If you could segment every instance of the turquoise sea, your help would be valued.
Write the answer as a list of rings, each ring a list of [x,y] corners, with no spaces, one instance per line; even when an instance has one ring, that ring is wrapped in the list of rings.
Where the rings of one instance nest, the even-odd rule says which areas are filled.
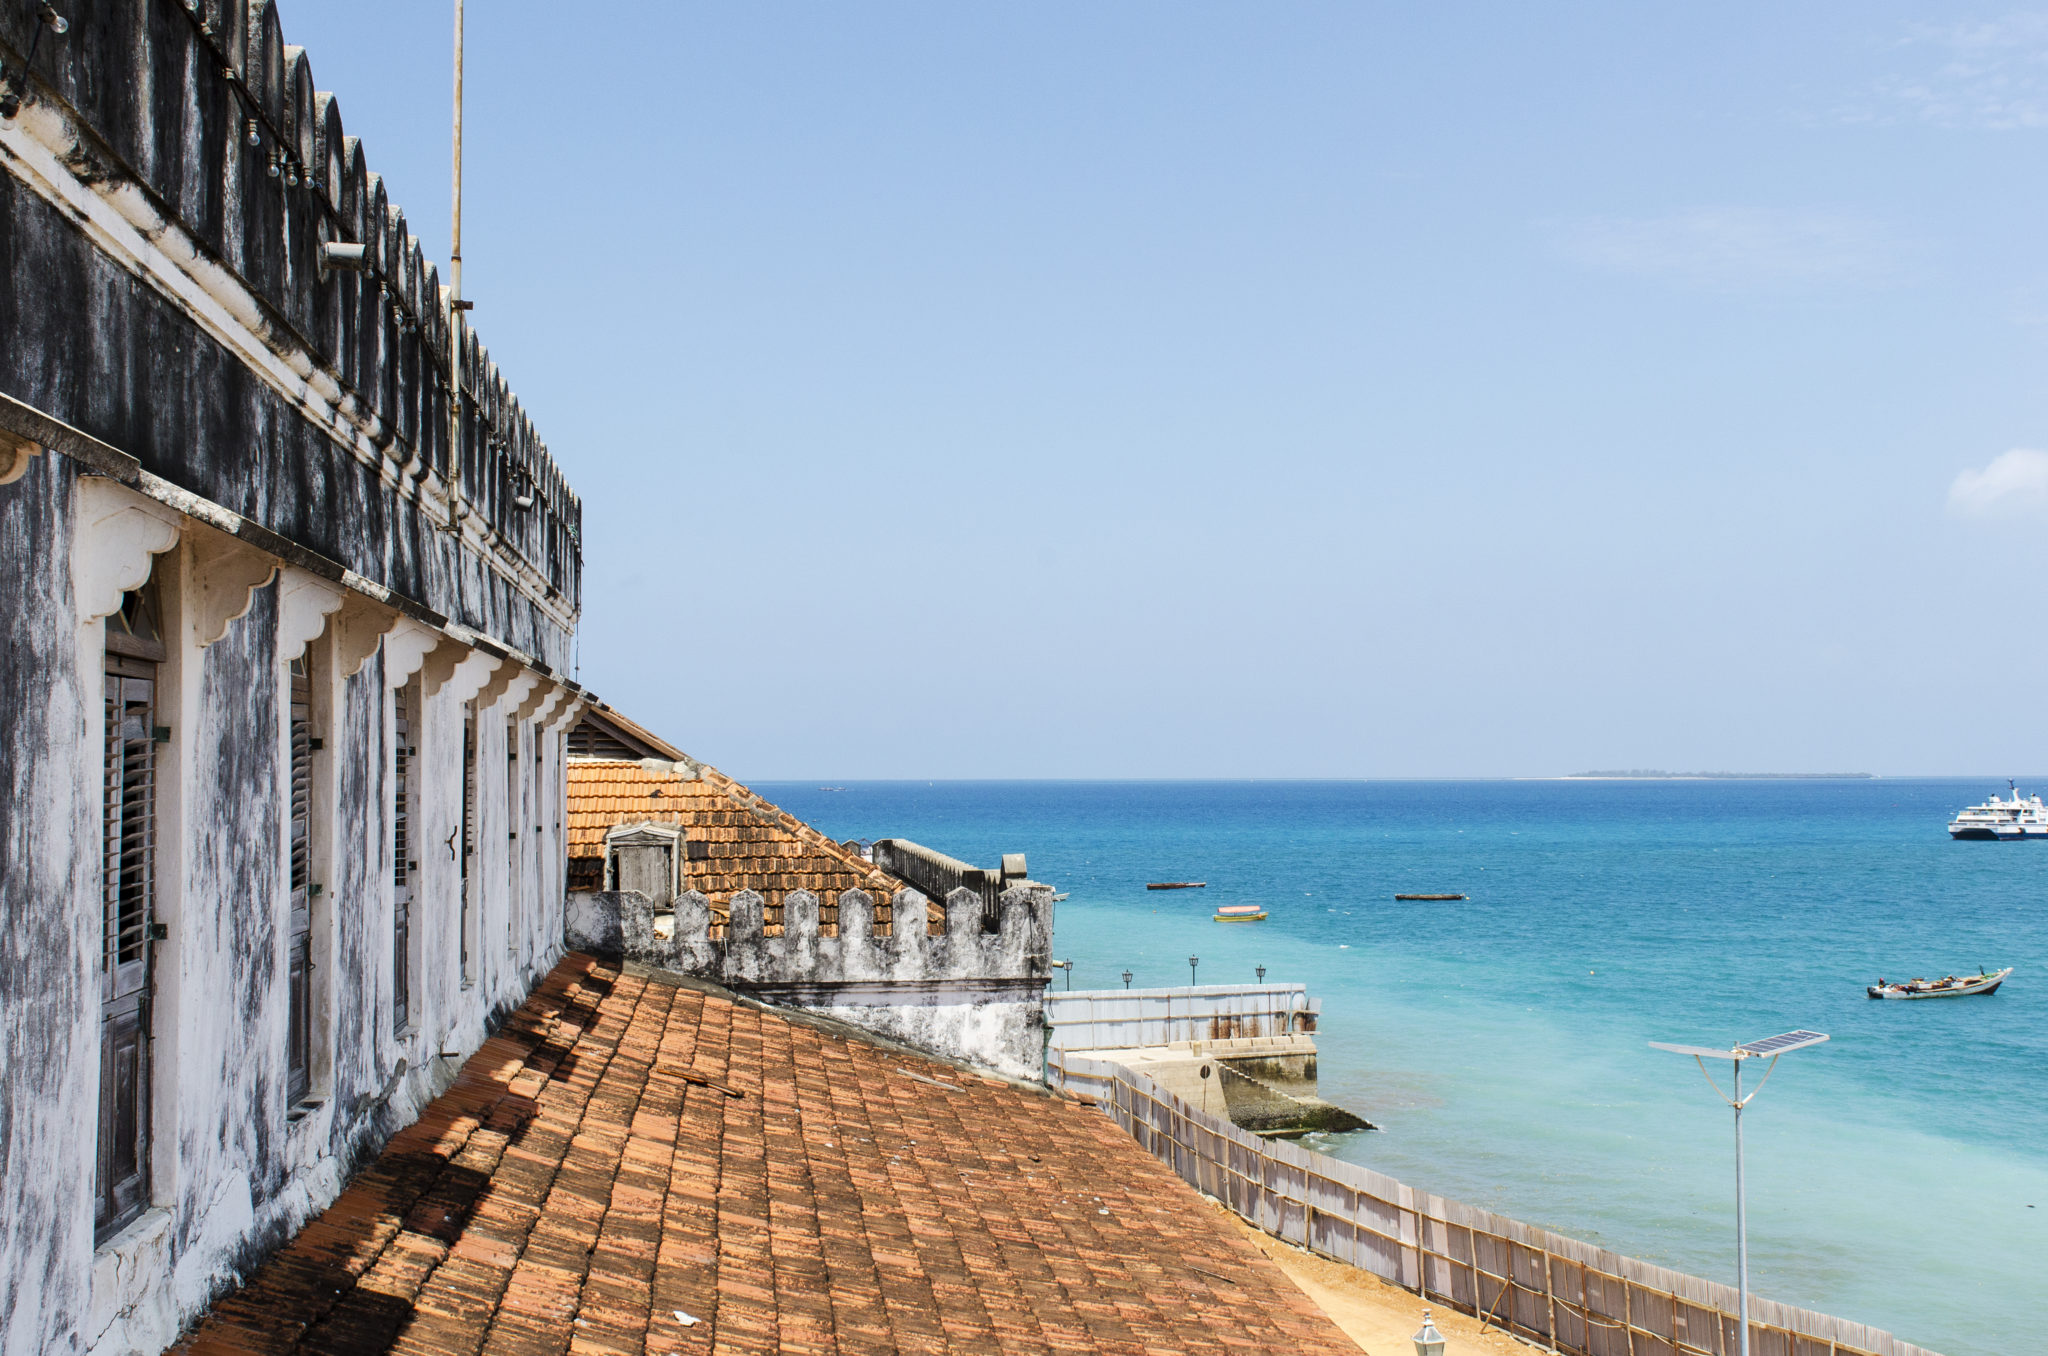
[[[1384,1128],[1310,1145],[1426,1188],[1678,1269],[1733,1281],[1732,1117],[1689,1060],[1647,1048],[1651,1039],[1717,1045],[1803,1027],[1831,1033],[1831,1043],[1786,1058],[1747,1116],[1752,1286],[1760,1294],[1871,1323],[1952,1356],[2048,1350],[2040,1301],[2048,1291],[2048,844],[1950,843],[1943,827],[1953,810],[2004,789],[1995,779],[1858,781],[1098,782],[757,784],[756,790],[837,837],[904,836],[983,865],[1024,850],[1033,876],[1071,894],[1057,909],[1055,952],[1073,960],[1073,988],[1183,985],[1196,955],[1202,982],[1268,979],[1305,982],[1322,1003],[1321,1090]],[[1980,964],[2018,968],[1994,997],[1919,1003],[1869,1002],[1872,980],[1973,970]],[[1271,921],[1247,928],[1208,921],[1218,904],[1264,903]],[[1395,903],[1394,892],[1461,892],[1465,903]],[[1147,880],[1206,879],[1204,891],[1146,892]]]

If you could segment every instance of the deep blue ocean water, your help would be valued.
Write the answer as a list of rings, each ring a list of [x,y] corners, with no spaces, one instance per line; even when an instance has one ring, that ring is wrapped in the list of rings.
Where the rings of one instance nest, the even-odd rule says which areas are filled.
[[[1006,851],[1028,852],[1032,876],[1071,894],[1057,909],[1055,952],[1074,961],[1073,988],[1186,984],[1195,954],[1201,981],[1302,980],[1321,1001],[1321,1091],[1384,1128],[1309,1144],[1425,1188],[1684,1271],[1733,1281],[1732,1117],[1689,1060],[1647,1048],[1652,1039],[1719,1045],[1803,1026],[1832,1034],[1830,1044],[1787,1057],[1746,1116],[1752,1283],[1757,1293],[1866,1322],[1954,1356],[2048,1349],[2039,1303],[2048,1290],[2048,844],[1950,843],[1946,818],[2003,786],[1988,780],[1863,781],[1107,782],[758,784],[758,791],[838,838],[904,836],[982,865]],[[1869,1002],[1872,980],[1973,970],[1980,964],[2018,968],[1996,996],[1935,1002]],[[1268,923],[1230,927],[1209,921],[1218,904],[1266,904]],[[1461,892],[1465,903],[1395,903],[1394,892]],[[1208,880],[1204,891],[1146,892],[1147,880]]]

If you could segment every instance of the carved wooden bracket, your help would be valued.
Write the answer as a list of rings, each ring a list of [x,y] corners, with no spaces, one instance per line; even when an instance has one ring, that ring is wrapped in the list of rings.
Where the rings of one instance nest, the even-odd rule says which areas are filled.
[[[125,593],[141,586],[149,578],[153,556],[171,550],[179,540],[182,518],[176,511],[146,498],[111,480],[87,475],[76,482],[75,524],[71,555],[74,594],[81,626],[96,623],[119,609]]]
[[[320,635],[327,625],[327,618],[343,607],[348,592],[342,587],[296,567],[285,566],[279,580],[278,628],[279,653],[281,661],[290,661],[303,655],[308,644]]]
[[[230,623],[248,613],[255,591],[270,583],[280,565],[274,558],[228,535],[210,531],[195,534],[189,559],[191,583],[193,642],[202,649],[222,639]]]
[[[400,614],[352,590],[347,590],[339,613],[333,619],[336,642],[335,658],[342,677],[353,677],[358,673],[371,654],[375,653],[385,632],[397,624]]]
[[[0,485],[13,483],[26,473],[31,459],[42,454],[44,448],[39,444],[0,427]]]
[[[501,666],[513,662],[471,647],[451,638],[443,638],[442,642],[427,658],[423,671],[425,693],[431,696],[447,688],[458,703],[470,701]]]
[[[386,685],[394,690],[404,686],[423,665],[426,658],[445,638],[441,633],[402,615],[384,639],[384,664]]]

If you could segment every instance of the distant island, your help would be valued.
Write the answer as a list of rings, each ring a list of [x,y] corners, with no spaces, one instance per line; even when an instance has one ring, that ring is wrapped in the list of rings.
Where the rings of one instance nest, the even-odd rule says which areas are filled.
[[[1568,775],[1566,779],[1690,780],[1843,780],[1874,779],[1875,774],[1864,772],[1768,773],[1742,772],[1673,772],[1660,770],[1635,769],[1580,772]]]

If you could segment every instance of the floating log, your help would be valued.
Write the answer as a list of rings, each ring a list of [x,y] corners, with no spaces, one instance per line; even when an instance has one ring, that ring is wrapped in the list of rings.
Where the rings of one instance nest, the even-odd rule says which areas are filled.
[[[1190,882],[1171,882],[1149,883],[1145,887],[1149,890],[1169,890],[1206,888],[1206,882],[1200,881]]]
[[[1468,899],[1464,893],[1397,893],[1393,898],[1398,901],[1456,901]]]

